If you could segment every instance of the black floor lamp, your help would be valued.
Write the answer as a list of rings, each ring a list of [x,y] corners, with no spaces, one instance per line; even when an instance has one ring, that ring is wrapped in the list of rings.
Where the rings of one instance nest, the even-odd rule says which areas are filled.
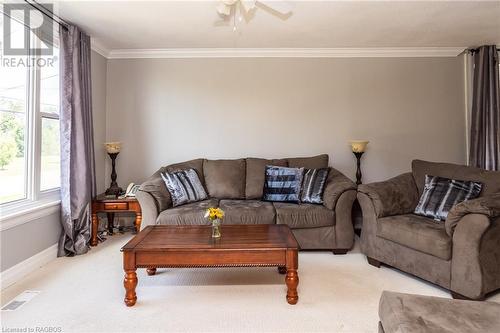
[[[362,140],[354,140],[350,142],[352,151],[356,158],[357,163],[356,178],[356,184],[359,185],[362,183],[361,162],[361,158],[366,148],[368,141]],[[363,219],[361,209],[359,203],[356,199],[353,204],[352,214],[352,218],[354,226],[355,233],[359,236],[361,235],[361,231],[363,222]]]
[[[111,182],[110,187],[106,190],[105,194],[108,195],[113,195],[118,196],[123,191],[121,187],[119,187],[116,180],[117,180],[117,175],[115,167],[115,161],[121,149],[121,143],[119,142],[109,142],[104,144],[106,148],[107,152],[111,159],[112,163]]]
[[[370,141],[358,140],[354,140],[350,142],[353,154],[355,155],[357,161],[356,180],[356,184],[359,185],[362,183],[361,160],[361,158],[366,149],[366,147],[369,142]]]

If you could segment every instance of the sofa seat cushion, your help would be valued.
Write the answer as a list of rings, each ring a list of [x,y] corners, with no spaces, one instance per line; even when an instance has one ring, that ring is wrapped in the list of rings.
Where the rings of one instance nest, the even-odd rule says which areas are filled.
[[[210,197],[221,199],[245,199],[245,192],[246,164],[245,159],[237,159],[233,160],[204,160],[203,169],[206,186]]]
[[[291,229],[309,228],[331,226],[335,225],[335,216],[333,211],[321,205],[309,204],[295,204],[291,203],[273,202],[276,212],[276,224],[287,224]]]
[[[219,199],[210,199],[188,204],[168,209],[160,213],[156,221],[157,224],[166,225],[207,225],[210,223],[204,217],[205,212],[208,208],[213,207],[218,207]]]
[[[452,240],[447,234],[445,230],[444,223],[437,223],[428,218],[412,214],[399,215],[381,218],[378,219],[377,228],[377,236],[421,252],[446,260],[450,260],[452,251]]]
[[[219,207],[224,210],[225,214],[223,222],[225,224],[275,224],[275,210],[272,203],[255,200],[220,200]]]
[[[483,302],[448,299],[428,296],[414,295],[384,291],[380,299],[379,308],[379,316],[385,333],[408,332],[444,333],[487,332],[500,332],[500,304],[493,302]]]

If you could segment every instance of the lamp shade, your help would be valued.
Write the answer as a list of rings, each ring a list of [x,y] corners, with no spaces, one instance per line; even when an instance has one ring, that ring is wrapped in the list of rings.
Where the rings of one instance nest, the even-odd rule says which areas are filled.
[[[350,143],[352,150],[355,153],[360,153],[365,152],[367,144],[369,143],[369,141],[363,140],[351,140]]]
[[[119,153],[121,149],[121,142],[106,142],[108,143],[104,143],[104,145],[106,149],[107,152],[111,154],[114,153]]]

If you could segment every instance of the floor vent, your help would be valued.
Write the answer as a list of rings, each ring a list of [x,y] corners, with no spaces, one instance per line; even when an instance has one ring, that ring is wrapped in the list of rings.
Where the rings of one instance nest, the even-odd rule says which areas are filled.
[[[20,308],[27,303],[37,295],[41,292],[39,291],[27,290],[20,294],[1,308],[2,311],[14,311]]]

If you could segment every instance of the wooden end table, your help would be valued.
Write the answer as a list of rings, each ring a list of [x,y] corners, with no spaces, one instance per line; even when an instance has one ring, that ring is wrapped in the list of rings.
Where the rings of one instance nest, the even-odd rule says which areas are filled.
[[[92,202],[92,225],[91,246],[96,246],[98,243],[97,235],[98,229],[98,218],[97,213],[102,212],[107,213],[108,225],[108,233],[113,235],[114,221],[114,217],[115,213],[126,212],[135,212],[135,227],[137,232],[139,232],[142,220],[142,214],[140,205],[135,197],[128,197],[120,199],[115,197],[110,198],[103,194],[99,194]]]
[[[255,267],[276,266],[281,274],[286,274],[285,281],[287,288],[286,300],[291,305],[298,303],[298,296],[297,287],[299,282],[298,273],[298,244],[290,229],[287,225],[225,225],[221,227],[222,236],[219,240],[211,238],[211,226],[172,226],[156,225],[147,227],[126,244],[121,250],[123,254],[125,297],[124,301],[127,306],[133,306],[136,302],[137,298],[135,290],[138,282],[136,268],[146,268],[148,275],[155,275],[157,268],[208,267]]]

